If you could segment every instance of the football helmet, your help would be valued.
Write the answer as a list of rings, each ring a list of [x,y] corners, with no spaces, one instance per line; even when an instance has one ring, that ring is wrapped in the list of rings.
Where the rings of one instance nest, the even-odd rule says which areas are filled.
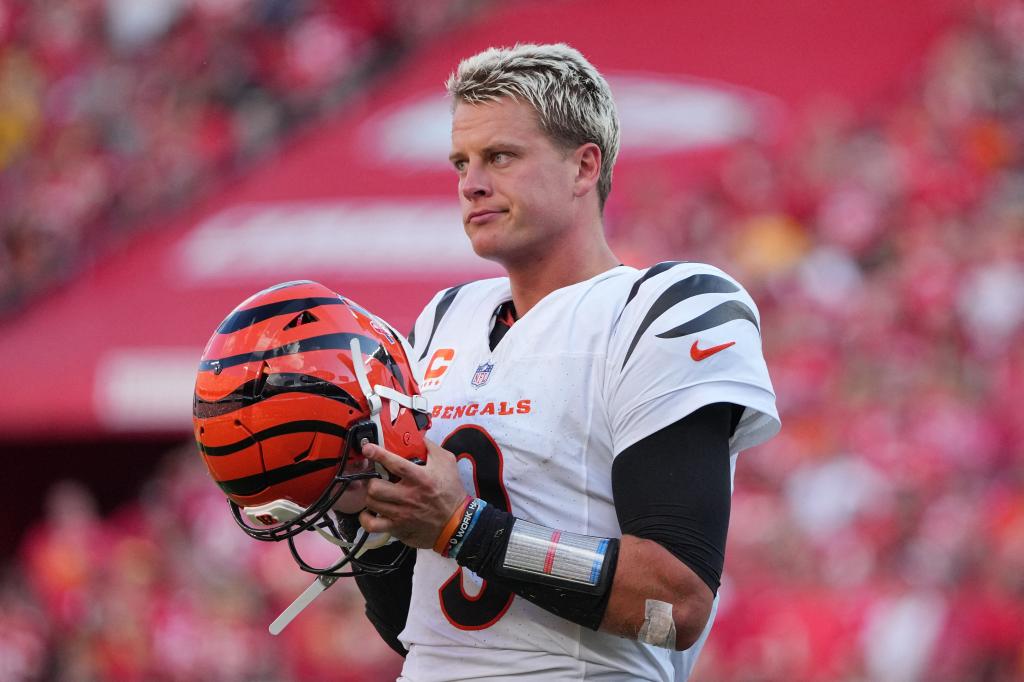
[[[376,563],[363,557],[367,550],[387,543],[388,535],[365,533],[354,514],[343,514],[335,509],[353,481],[389,475],[382,467],[371,468],[359,450],[364,438],[413,461],[424,462],[428,452],[422,435],[430,423],[426,400],[419,393],[410,362],[411,350],[406,340],[389,325],[351,300],[314,281],[293,281],[270,287],[244,301],[221,323],[205,347],[196,378],[193,415],[194,432],[201,456],[215,482],[224,491],[237,524],[253,538],[265,541],[287,541],[295,561],[304,571],[330,577],[389,572],[401,561],[401,554],[388,563]],[[341,548],[343,557],[331,566],[318,569],[303,559],[293,540],[301,531],[315,531]]]

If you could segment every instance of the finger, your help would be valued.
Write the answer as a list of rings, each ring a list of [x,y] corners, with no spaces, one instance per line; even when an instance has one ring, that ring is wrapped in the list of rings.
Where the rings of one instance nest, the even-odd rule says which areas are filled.
[[[375,517],[385,519],[390,525],[392,533],[397,526],[402,525],[400,520],[405,514],[403,508],[385,503],[379,505],[369,506],[365,508]]]
[[[367,505],[373,508],[382,504],[391,504],[399,506],[407,503],[408,501],[406,496],[397,484],[377,479],[373,479],[367,487],[366,497]]]
[[[411,478],[415,481],[418,466],[403,458],[379,446],[372,443],[368,443],[362,446],[362,453],[367,459],[380,464],[391,473],[402,478]]]
[[[439,445],[435,442],[429,439],[424,438],[424,442],[428,450],[428,454],[435,454],[446,453],[454,458],[454,454],[444,449]]]
[[[374,532],[391,533],[393,528],[392,522],[386,517],[378,516],[367,510],[360,512],[359,519],[360,525],[368,532]]]
[[[440,464],[445,460],[457,461],[455,454],[443,448],[429,439],[424,439],[428,452],[427,462],[428,466],[432,464]]]

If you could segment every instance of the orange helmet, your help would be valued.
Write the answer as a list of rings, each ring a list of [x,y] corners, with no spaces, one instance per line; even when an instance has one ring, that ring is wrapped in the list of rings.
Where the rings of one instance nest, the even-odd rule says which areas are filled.
[[[347,466],[361,459],[360,444],[365,438],[411,460],[425,462],[427,449],[422,436],[430,423],[425,399],[419,393],[409,358],[407,342],[387,324],[350,300],[315,282],[295,280],[263,290],[240,304],[219,326],[207,344],[199,366],[194,399],[194,431],[201,455],[212,477],[226,495],[237,523],[253,538],[269,541],[287,540],[293,555],[304,571],[333,576],[391,570],[399,560],[381,566],[359,558],[366,547],[382,544],[387,537],[370,540],[353,516],[332,510],[353,480],[388,476],[384,469],[351,471]],[[304,561],[295,548],[293,537],[303,530],[315,530],[343,548],[343,559],[329,568],[315,568]],[[347,565],[351,573],[338,572]]]

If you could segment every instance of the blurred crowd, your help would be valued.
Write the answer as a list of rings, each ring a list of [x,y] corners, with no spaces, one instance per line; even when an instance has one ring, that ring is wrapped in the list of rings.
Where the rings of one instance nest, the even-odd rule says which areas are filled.
[[[623,242],[642,263],[669,249],[674,258],[723,263],[751,289],[762,314],[763,339],[784,425],[779,437],[741,456],[738,467],[725,576],[717,624],[698,666],[698,682],[804,680],[969,682],[1024,681],[1024,425],[1016,399],[1024,385],[1024,2],[993,2],[933,45],[919,79],[878,111],[850,112],[837,103],[816,107],[782,150],[754,139],[730,151],[714,181],[692,193],[666,200],[649,196],[623,214],[642,233]]]
[[[374,682],[397,677],[401,661],[378,636],[364,616],[361,596],[351,580],[340,580],[277,637],[267,634],[267,625],[313,581],[296,567],[285,545],[254,542],[237,528],[225,502],[191,446],[169,456],[161,473],[148,484],[138,505],[125,506],[110,518],[101,518],[88,491],[71,482],[56,485],[48,497],[47,520],[28,535],[20,548],[21,576],[7,575],[0,588],[0,678],[6,682],[25,680],[109,681],[130,682],[214,680],[227,681],[331,680],[338,682]],[[316,542],[303,551],[326,564],[333,557],[328,543]]]
[[[196,195],[270,150],[283,133],[337,105],[412,42],[443,25],[454,8],[471,4],[471,0],[0,0],[0,315],[67,278],[127,230],[152,222],[168,210],[194,200]]]
[[[751,139],[729,151],[714,178],[682,192],[645,182],[618,198],[608,218],[616,252],[636,265],[672,258],[719,263],[746,284],[761,307],[763,338],[785,428],[772,442],[743,454],[737,472],[728,554],[717,623],[695,672],[695,682],[855,681],[1006,682],[1024,679],[1024,424],[1014,397],[1024,384],[1024,3],[996,0],[987,2],[935,44],[918,79],[873,111],[853,111],[836,101],[813,106],[785,142]],[[336,585],[274,641],[264,635],[265,625],[308,583],[283,548],[254,543],[237,530],[191,448],[173,457],[143,496],[148,501],[104,520],[96,516],[87,494],[69,484],[54,488],[48,518],[28,535],[0,593],[0,679],[149,680],[388,679],[399,664],[366,623],[351,585]],[[79,154],[78,173],[126,179],[110,170],[124,160],[86,132],[37,139],[30,160],[0,144],[0,163],[21,164],[13,176],[69,170],[50,155]],[[11,58],[42,74],[42,58],[8,41],[0,77],[11,78]],[[236,154],[250,129],[236,113],[220,123]],[[102,96],[95,103],[116,118],[133,116]],[[173,106],[198,106],[221,99],[196,96]],[[125,144],[137,153],[153,129]],[[144,163],[194,163],[146,158]],[[210,132],[190,139],[220,140]]]

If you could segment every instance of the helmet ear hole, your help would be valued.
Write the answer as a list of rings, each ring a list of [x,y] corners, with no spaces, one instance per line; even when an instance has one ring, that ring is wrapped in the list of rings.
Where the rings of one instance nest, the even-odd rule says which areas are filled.
[[[300,313],[287,324],[284,327],[285,330],[289,330],[305,324],[307,324],[319,321],[319,319],[314,314],[307,310]]]

